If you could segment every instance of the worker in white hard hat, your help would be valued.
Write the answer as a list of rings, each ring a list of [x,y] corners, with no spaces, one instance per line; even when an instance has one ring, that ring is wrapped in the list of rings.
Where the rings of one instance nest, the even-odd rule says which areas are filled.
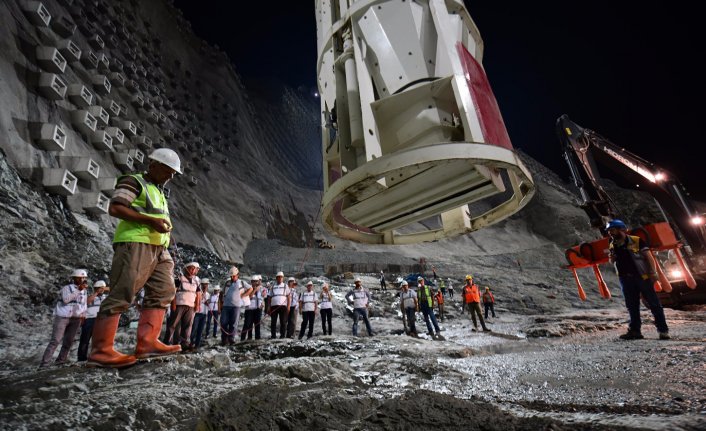
[[[346,300],[353,305],[353,321],[352,332],[354,336],[357,336],[358,330],[358,322],[359,318],[362,318],[365,324],[369,337],[374,335],[368,316],[368,312],[370,296],[368,291],[363,288],[361,279],[357,277],[354,281],[355,284],[355,288],[349,291],[345,296]]]
[[[216,285],[210,295],[208,302],[208,310],[205,339],[209,339],[209,333],[211,330],[211,322],[213,318],[212,336],[215,338],[217,333],[222,300],[221,297],[221,287],[218,285]]]
[[[208,306],[210,295],[208,289],[211,281],[207,278],[202,278],[200,288],[197,292],[197,307],[195,310],[190,339],[190,349],[195,350],[200,349],[204,329],[206,326],[208,311]]]
[[[174,263],[167,249],[170,243],[170,233],[172,229],[167,201],[162,187],[177,173],[181,173],[180,159],[174,150],[161,148],[152,152],[148,157],[150,161],[147,172],[125,175],[118,178],[109,206],[109,214],[119,219],[113,241],[114,254],[111,271],[112,288],[108,297],[103,301],[94,327],[91,353],[87,365],[93,366],[121,368],[134,364],[137,358],[144,358],[166,355],[178,352],[181,347],[165,345],[158,340],[166,310],[175,296],[176,290],[173,277]],[[137,331],[137,343],[134,355],[123,354],[114,349],[114,338],[119,322],[120,314],[128,309],[138,291],[144,287],[145,293]]]
[[[167,322],[167,327],[162,342],[168,345],[180,345],[182,351],[189,350],[190,344],[190,335],[197,303],[200,280],[197,275],[200,269],[199,262],[191,262],[186,264],[182,272],[175,281],[176,293],[171,305],[171,313]]]
[[[287,284],[284,283],[284,275],[281,271],[276,274],[274,286],[269,290],[267,300],[268,303],[267,308],[269,310],[271,321],[271,339],[276,338],[277,321],[279,320],[279,328],[280,338],[285,338],[286,334],[286,329],[288,317],[288,313],[290,306],[290,290]]]
[[[230,280],[226,282],[223,297],[223,303],[221,319],[221,345],[231,345],[235,342],[235,337],[240,335],[238,329],[240,315],[244,296],[248,296],[248,305],[249,303],[249,298],[252,288],[249,284],[239,279],[239,269],[234,266],[229,272],[230,276]]]
[[[289,277],[287,282],[290,293],[289,304],[287,327],[286,334],[288,338],[294,338],[295,333],[298,319],[299,301],[299,294],[297,291],[298,284],[297,280],[293,277]]]
[[[76,335],[84,317],[86,312],[87,296],[86,288],[88,287],[87,276],[87,271],[84,269],[75,269],[71,275],[71,283],[62,287],[54,309],[54,317],[51,338],[44,352],[40,365],[40,367],[48,366],[58,345],[62,345],[60,352],[56,361],[57,365],[65,363]]]
[[[260,333],[261,314],[264,303],[261,289],[262,287],[262,275],[253,275],[251,278],[251,284],[252,288],[247,306],[244,303],[245,318],[243,328],[241,332],[241,341],[243,341],[247,338],[250,341],[253,337],[253,328],[255,333],[255,339],[257,340],[261,338]]]
[[[85,319],[81,327],[81,333],[77,355],[77,359],[80,363],[86,361],[88,356],[88,350],[93,331],[94,324],[102,301],[107,297],[110,290],[105,281],[99,280],[93,284],[93,291],[87,298],[87,309]]]
[[[332,303],[333,297],[328,284],[324,283],[322,290],[319,297],[320,304],[319,308],[322,322],[322,329],[324,335],[332,335]]]
[[[307,339],[313,337],[313,331],[316,311],[318,305],[318,301],[316,293],[313,288],[313,281],[308,281],[306,285],[306,289],[300,296],[300,302],[299,307],[302,318],[302,322],[298,337],[301,341],[308,326]]]

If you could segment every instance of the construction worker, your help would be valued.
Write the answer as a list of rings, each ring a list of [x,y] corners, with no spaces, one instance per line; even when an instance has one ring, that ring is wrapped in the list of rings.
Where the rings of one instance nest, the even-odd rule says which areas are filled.
[[[276,274],[274,286],[268,291],[268,300],[267,309],[270,314],[271,322],[271,338],[276,339],[276,333],[277,321],[279,318],[279,326],[280,338],[285,338],[286,332],[286,328],[291,297],[289,288],[284,282],[284,275],[281,271]]]
[[[448,278],[447,281],[447,286],[450,298],[453,299],[454,294],[454,290],[451,278]]]
[[[108,296],[109,288],[103,280],[99,280],[94,283],[93,288],[93,293],[87,297],[87,307],[85,319],[81,327],[81,332],[78,350],[77,353],[77,359],[79,362],[83,362],[87,361],[88,355],[88,350],[96,318],[102,301]]]
[[[109,214],[120,219],[113,240],[114,253],[110,279],[113,287],[107,298],[103,301],[94,327],[91,353],[87,365],[119,368],[132,365],[137,359],[172,354],[180,351],[180,346],[167,346],[158,340],[166,310],[174,297],[176,290],[173,277],[174,262],[168,251],[172,226],[169,216],[167,201],[162,188],[176,173],[181,173],[180,160],[175,151],[161,147],[148,156],[150,162],[146,173],[126,175],[118,178],[109,207]],[[114,350],[113,344],[121,313],[128,309],[136,294],[144,285],[145,293],[137,331],[137,344],[134,355],[126,355]]]
[[[190,262],[185,267],[175,282],[177,290],[171,306],[172,312],[169,317],[163,341],[166,344],[179,344],[183,351],[189,350],[190,344],[190,336],[195,312],[199,304],[197,304],[200,280],[197,274],[200,269],[198,262]]]
[[[417,290],[417,311],[421,311],[423,315],[428,331],[428,334],[434,339],[441,339],[440,329],[433,310],[433,304],[434,302],[432,293],[429,286],[425,285],[425,279],[420,275],[417,280],[418,281]]]
[[[255,331],[255,340],[261,339],[260,334],[261,311],[264,304],[261,288],[262,288],[262,275],[253,275],[251,278],[251,283],[252,289],[248,299],[248,303],[247,306],[243,305],[245,308],[245,318],[243,328],[241,332],[241,341],[245,341],[246,337],[250,341],[253,337],[253,327]]]
[[[386,282],[383,270],[381,270],[380,273],[380,286],[382,291],[386,291]]]
[[[444,296],[443,292],[439,289],[434,291],[434,296],[433,294],[434,299],[436,302],[438,307],[440,320],[443,322],[444,320]],[[441,282],[443,283],[443,279]]]
[[[463,289],[464,302],[467,306],[472,319],[474,328],[472,330],[473,332],[477,331],[478,325],[477,327],[476,314],[484,331],[491,331],[487,327],[480,308],[480,295],[478,286],[473,281],[473,277],[470,275],[466,275],[466,284]]]
[[[232,345],[237,334],[242,303],[244,295],[248,297],[248,305],[249,303],[249,296],[253,288],[239,279],[239,269],[234,266],[229,270],[230,280],[226,283],[223,298],[223,303],[221,319],[221,345]]]
[[[320,307],[319,306],[322,323],[322,329],[324,335],[332,335],[332,300],[333,298],[329,288],[329,284],[325,283],[322,288],[322,291],[319,297]]]
[[[317,309],[317,296],[313,289],[313,282],[309,281],[306,285],[306,291],[300,295],[300,300],[299,309],[302,316],[302,322],[298,338],[301,340],[303,337],[308,325],[307,340],[313,336],[314,321],[315,319],[315,313]]]
[[[441,292],[441,294],[445,297],[447,293],[447,289],[445,281],[444,282],[443,278],[439,280],[439,288]]]
[[[654,289],[654,284],[658,279],[655,263],[647,245],[642,238],[627,234],[627,227],[623,221],[614,219],[607,224],[606,229],[610,237],[609,250],[609,261],[615,264],[630,319],[628,331],[619,338],[626,340],[642,339],[640,311],[640,296],[642,296],[649,307],[654,317],[654,322],[661,340],[670,339],[669,331],[663,309]]]
[[[57,364],[62,364],[66,362],[72,345],[79,328],[86,313],[87,303],[87,295],[86,290],[88,286],[87,277],[87,271],[84,269],[75,269],[71,275],[72,282],[62,287],[60,294],[55,306],[52,332],[50,340],[44,352],[40,365],[40,367],[45,367],[49,365],[55,350],[61,342],[62,345],[60,352],[55,362]]]
[[[491,291],[490,292],[490,287],[486,286],[482,297],[484,308],[484,316],[486,320],[488,317],[488,311],[491,310],[493,318],[497,317],[494,311],[494,301],[495,303],[494,297]]]
[[[299,295],[297,291],[298,283],[294,277],[289,277],[288,282],[288,287],[290,291],[290,296],[289,300],[290,306],[288,311],[288,315],[287,328],[286,334],[288,338],[294,338],[298,318],[299,300]]]
[[[354,336],[357,336],[358,328],[358,322],[359,318],[362,318],[365,324],[369,336],[373,336],[374,334],[368,318],[368,311],[370,296],[368,291],[363,288],[361,279],[359,278],[354,279],[355,288],[349,291],[345,296],[348,303],[353,305],[353,321],[352,332]]]
[[[209,311],[208,306],[210,298],[210,294],[208,290],[211,281],[207,278],[201,279],[201,285],[199,290],[197,293],[197,306],[194,317],[190,339],[190,350],[196,350],[200,347],[204,329],[206,326],[207,316]]]
[[[413,290],[409,288],[408,281],[404,280],[401,282],[400,303],[400,310],[403,314],[406,324],[405,330],[407,331],[407,334],[415,337],[419,336],[416,329],[416,312],[418,308],[417,293]]]
[[[209,332],[211,328],[211,321],[213,318],[213,327],[212,332],[214,339],[216,336],[219,319],[222,299],[220,293],[221,293],[221,289],[219,285],[216,285],[213,292],[209,297],[208,308],[209,311],[207,317],[206,329],[206,333],[205,338],[209,338]]]

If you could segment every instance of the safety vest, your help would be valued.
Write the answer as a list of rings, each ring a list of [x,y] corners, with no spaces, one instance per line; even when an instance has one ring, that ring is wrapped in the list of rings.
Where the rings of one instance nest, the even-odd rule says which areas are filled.
[[[169,216],[167,201],[165,196],[161,190],[155,185],[144,180],[143,174],[129,174],[141,184],[141,192],[133,201],[129,207],[143,215],[161,219],[166,219],[171,223]],[[168,247],[170,240],[170,233],[160,233],[147,224],[120,219],[116,229],[113,241],[115,243],[135,242]]]
[[[640,252],[639,246],[640,238],[639,236],[627,235],[625,242],[625,248],[630,252],[629,254],[633,262],[635,267],[642,279],[648,279],[651,271],[650,267]],[[613,241],[611,241],[609,245],[609,250],[614,250],[615,248]],[[617,261],[615,265],[617,273]]]
[[[435,298],[438,304],[442,304],[444,303],[443,294],[441,291],[438,291],[434,296],[434,300]]]
[[[331,295],[330,292],[322,292],[320,295],[320,309],[332,309]]]
[[[270,306],[279,306],[286,305],[287,302],[286,297],[289,296],[289,290],[287,286],[283,284],[275,286],[270,290],[271,296],[270,294],[271,301]]]
[[[354,308],[366,308],[368,301],[368,292],[363,289],[358,290],[357,288],[352,291],[353,300],[354,304]]]
[[[476,302],[480,302],[480,297],[477,285],[473,284],[471,286],[465,285],[463,291],[464,299],[466,303]]]
[[[406,308],[414,308],[415,306],[415,302],[414,300],[416,296],[415,290],[409,289],[406,292],[404,291],[401,292],[400,295],[403,307]]]
[[[427,303],[428,307],[433,307],[433,298],[427,285],[421,286],[423,285],[418,285],[418,289],[417,293],[418,299],[419,304]]]
[[[316,294],[314,291],[308,292],[310,291],[306,291],[301,294],[302,308],[303,312],[311,311],[315,311],[316,298]]]

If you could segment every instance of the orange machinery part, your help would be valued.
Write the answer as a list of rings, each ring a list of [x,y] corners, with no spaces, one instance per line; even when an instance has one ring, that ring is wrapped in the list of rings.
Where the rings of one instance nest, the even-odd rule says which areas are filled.
[[[691,289],[694,289],[698,286],[691,272],[684,262],[683,257],[680,250],[677,247],[675,250],[676,257],[684,275],[687,286]]]
[[[599,291],[602,297],[606,299],[611,299],[611,294],[603,278],[599,268],[597,264],[593,266],[594,273],[598,282]]]
[[[575,268],[570,268],[572,272],[573,276],[578,288],[578,293],[579,297],[582,301],[586,301],[587,298],[584,290],[578,277],[578,275]]]

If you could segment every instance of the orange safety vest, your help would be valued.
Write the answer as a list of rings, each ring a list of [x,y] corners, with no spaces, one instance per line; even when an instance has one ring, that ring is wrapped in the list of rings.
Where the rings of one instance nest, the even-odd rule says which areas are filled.
[[[435,294],[435,298],[438,304],[443,304],[444,302],[443,293],[439,291]]]
[[[483,303],[494,303],[494,297],[490,291],[488,291],[483,293]]]
[[[476,302],[480,302],[480,296],[477,284],[472,284],[471,286],[465,285],[463,291],[464,299],[466,303]]]

